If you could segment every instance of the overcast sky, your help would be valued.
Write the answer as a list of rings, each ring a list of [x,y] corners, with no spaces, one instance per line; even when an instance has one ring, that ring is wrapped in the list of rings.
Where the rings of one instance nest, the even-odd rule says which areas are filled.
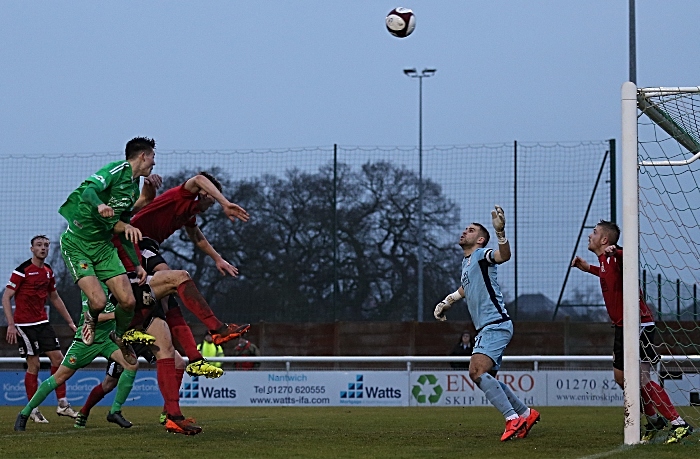
[[[403,75],[404,67],[437,68],[436,76],[424,81],[424,145],[441,145],[523,141],[556,141],[619,138],[620,86],[628,77],[628,0],[427,1],[415,0],[400,5],[414,10],[418,22],[414,33],[406,39],[393,38],[385,29],[384,16],[398,3],[380,0],[335,1],[331,0],[277,1],[131,1],[109,2],[79,1],[23,2],[0,0],[0,155],[121,151],[127,139],[140,134],[155,137],[161,150],[259,149],[328,145],[416,145],[418,118],[418,82]],[[699,0],[656,1],[637,0],[638,80],[640,86],[699,86],[698,32]]]

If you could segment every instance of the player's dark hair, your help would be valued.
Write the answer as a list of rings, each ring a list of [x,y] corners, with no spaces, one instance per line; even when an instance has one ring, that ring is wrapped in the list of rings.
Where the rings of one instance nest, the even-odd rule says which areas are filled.
[[[490,239],[490,235],[487,229],[482,225],[478,223],[475,222],[471,223],[476,226],[479,230],[479,232],[480,236],[485,238],[485,242],[483,243],[482,247],[486,247],[488,244]]]
[[[612,222],[606,221],[601,219],[597,225],[605,232],[608,238],[609,245],[617,244],[620,236],[620,229],[618,225]]]
[[[200,171],[199,174],[207,178],[216,187],[219,192],[222,192],[222,186],[220,182],[211,174],[205,171]]]
[[[145,137],[136,137],[127,142],[125,150],[125,156],[127,160],[131,159],[137,156],[144,150],[155,150],[156,146],[156,140]]]
[[[30,245],[31,243],[32,247],[35,241],[35,240],[40,239],[47,239],[45,240],[49,241],[51,240],[45,235],[35,235],[31,240]]]

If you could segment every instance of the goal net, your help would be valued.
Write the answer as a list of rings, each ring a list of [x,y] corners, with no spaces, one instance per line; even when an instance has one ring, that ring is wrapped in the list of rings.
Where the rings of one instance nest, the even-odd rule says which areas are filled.
[[[625,272],[625,309],[634,309],[638,319],[638,306],[635,301],[629,301],[629,292],[638,286],[654,313],[657,327],[657,351],[663,358],[653,368],[651,377],[663,387],[680,415],[696,429],[700,424],[700,334],[697,286],[700,281],[700,160],[700,87],[635,89],[634,100],[628,82],[623,89],[623,204],[625,208],[623,223],[623,241],[628,248],[633,248],[635,235],[638,241],[637,260],[628,260],[637,266],[635,275]],[[638,399],[639,382],[626,371],[626,407],[631,408]],[[637,341],[627,339],[639,328],[628,321],[625,315],[625,333],[626,361],[637,361],[628,345]],[[625,443],[639,442],[639,430],[646,420],[627,419],[635,425],[625,432]],[[625,120],[625,112],[629,121],[633,112],[636,134],[635,143],[629,142],[632,127]],[[627,409],[627,416],[634,418],[639,410]],[[629,108],[625,110],[625,88],[629,91],[627,101]],[[629,208],[637,209],[635,222]],[[636,179],[635,190],[630,189],[632,178]],[[629,161],[625,164],[626,153]]]

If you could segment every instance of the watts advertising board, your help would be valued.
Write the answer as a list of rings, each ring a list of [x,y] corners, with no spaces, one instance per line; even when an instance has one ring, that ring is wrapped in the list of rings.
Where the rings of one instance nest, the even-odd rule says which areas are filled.
[[[185,376],[180,391],[180,404],[188,406],[489,406],[482,392],[470,379],[466,371],[274,371],[228,371],[219,379]],[[612,371],[546,371],[499,372],[496,378],[529,406],[623,406],[623,393],[613,380]],[[163,400],[159,391],[155,370],[141,370],[137,374],[134,386],[127,403],[139,406],[162,406]],[[67,395],[70,402],[78,407],[84,402],[92,388],[104,379],[104,371],[80,370],[67,382]],[[0,371],[1,405],[25,405],[24,372],[11,371]],[[691,390],[690,396],[678,401],[680,405],[687,405],[699,396]],[[114,396],[112,392],[100,405],[110,405]],[[44,404],[55,404],[55,396],[51,395]],[[50,375],[43,371],[39,374],[42,380]]]
[[[180,394],[180,405],[255,406],[339,406],[348,405],[371,406],[407,406],[409,402],[407,379],[407,372],[379,371],[331,372],[327,371],[293,372],[278,372],[250,371],[248,372],[228,372],[220,379],[212,379],[185,376]]]

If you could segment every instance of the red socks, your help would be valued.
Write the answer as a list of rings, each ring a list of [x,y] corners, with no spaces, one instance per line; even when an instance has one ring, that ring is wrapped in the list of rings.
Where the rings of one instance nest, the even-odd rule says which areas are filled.
[[[166,315],[166,322],[170,329],[172,336],[179,342],[190,362],[200,360],[203,358],[201,354],[197,349],[197,345],[195,341],[190,328],[186,322],[179,307],[169,309]]]
[[[66,397],[66,389],[65,384],[62,384],[56,388],[55,391],[57,399],[61,399]],[[52,376],[58,369],[58,367],[51,366],[50,372]]]
[[[85,403],[81,408],[80,412],[86,416],[88,416],[92,407],[93,407],[103,399],[106,394],[103,388],[102,383],[100,383],[94,387],[90,393]]]
[[[161,359],[156,361],[158,386],[164,399],[164,408],[168,415],[173,416],[182,416],[179,404],[179,386],[175,369],[175,362],[172,357],[167,359]]]
[[[25,388],[28,400],[31,400],[38,388],[38,374],[32,374],[26,371],[24,380],[25,384]]]
[[[649,397],[661,415],[670,421],[677,419],[679,415],[669,398],[668,395],[664,389],[654,381],[650,381],[643,389],[643,394]]]
[[[219,330],[224,324],[216,317],[206,301],[197,288],[193,280],[190,279],[177,286],[177,293],[184,304],[200,321],[206,325],[208,330]]]

